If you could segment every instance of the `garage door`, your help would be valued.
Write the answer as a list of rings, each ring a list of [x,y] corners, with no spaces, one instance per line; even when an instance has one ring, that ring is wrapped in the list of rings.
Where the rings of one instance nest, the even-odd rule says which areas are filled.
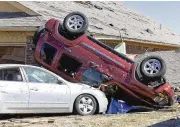
[[[10,46],[0,45],[0,64],[11,63],[16,64],[14,63],[19,64],[25,64],[25,53],[26,47],[24,46]]]

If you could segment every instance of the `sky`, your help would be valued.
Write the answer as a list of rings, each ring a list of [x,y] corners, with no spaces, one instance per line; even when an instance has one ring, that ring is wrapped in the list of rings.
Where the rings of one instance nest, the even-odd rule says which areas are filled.
[[[136,1],[123,1],[122,3],[128,7],[141,13],[144,15],[151,17],[154,20],[159,23],[161,23],[165,26],[171,28],[176,32],[180,33],[180,1],[173,2],[169,1]]]

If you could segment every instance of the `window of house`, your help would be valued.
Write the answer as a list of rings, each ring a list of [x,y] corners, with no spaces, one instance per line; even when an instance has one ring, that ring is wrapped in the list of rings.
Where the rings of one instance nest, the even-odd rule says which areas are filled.
[[[59,62],[58,66],[58,70],[62,72],[63,72],[69,76],[74,77],[75,77],[76,73],[82,64],[82,63],[79,62],[73,58],[65,54],[63,54]]]
[[[9,81],[23,81],[22,76],[20,72],[19,68],[9,68],[5,69],[0,69],[0,80]]]
[[[56,54],[57,50],[56,48],[46,43],[42,46],[42,48],[40,54],[40,58],[46,63],[49,65],[51,65]]]

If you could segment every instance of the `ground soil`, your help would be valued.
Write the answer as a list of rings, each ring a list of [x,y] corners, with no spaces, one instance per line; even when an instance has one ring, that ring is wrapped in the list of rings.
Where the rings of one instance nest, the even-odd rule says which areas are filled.
[[[40,115],[34,116],[20,116],[25,118],[17,118],[17,116],[13,116],[7,119],[3,120],[0,121],[0,127],[148,127],[146,126],[153,127],[180,127],[180,107],[178,110],[176,106],[176,111],[175,109],[168,111],[154,111],[146,113],[129,113],[125,114],[105,115],[99,115],[87,116],[69,115],[65,114],[61,115],[56,115],[58,114],[51,116],[47,115],[43,115],[39,116]]]

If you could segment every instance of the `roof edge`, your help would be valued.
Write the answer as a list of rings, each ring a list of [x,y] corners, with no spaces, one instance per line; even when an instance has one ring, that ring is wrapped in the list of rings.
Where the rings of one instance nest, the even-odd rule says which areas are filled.
[[[139,39],[124,37],[122,37],[123,41],[128,41],[138,43],[149,44],[158,45],[162,45],[174,47],[178,47],[179,49],[180,45],[167,43],[163,42],[154,41]],[[97,36],[95,35],[94,37],[99,40],[112,40],[119,41],[117,40],[122,41],[120,38],[121,37],[113,36],[106,36],[108,37],[102,36]]]
[[[92,33],[94,34],[92,35],[98,39],[107,40],[121,40],[121,37],[119,36],[108,35],[96,33]],[[133,38],[127,37],[122,36],[122,39],[125,40],[130,40],[138,42],[144,42],[145,41],[150,43],[155,42],[153,43],[158,43],[169,44],[169,43],[154,41],[142,39]]]
[[[32,31],[32,32],[36,31],[36,30],[38,26],[11,26],[7,27],[8,26],[4,27],[0,27],[0,31]]]
[[[7,1],[8,3],[22,11],[32,16],[42,16],[40,14],[34,11],[26,6],[25,6],[22,4],[16,1]]]

